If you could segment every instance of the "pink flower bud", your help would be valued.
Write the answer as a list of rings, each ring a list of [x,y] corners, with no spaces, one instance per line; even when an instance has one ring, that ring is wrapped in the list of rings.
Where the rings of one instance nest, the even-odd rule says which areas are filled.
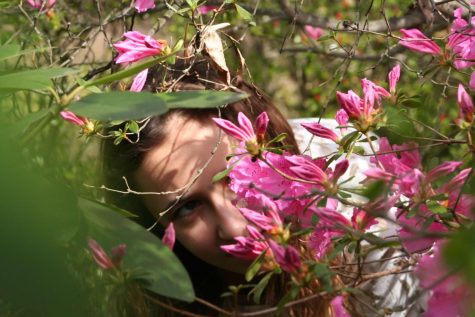
[[[426,182],[431,182],[454,171],[463,164],[463,162],[455,161],[447,161],[436,167],[429,172],[426,177]]]
[[[269,120],[269,118],[266,112],[262,112],[256,119],[256,131],[257,139],[260,140],[264,140],[265,134],[268,126]]]
[[[396,85],[400,78],[400,65],[398,64],[396,64],[389,73],[388,75],[388,79],[389,83],[390,93],[394,95],[396,91]]]
[[[126,40],[118,42],[112,45],[118,50],[119,54],[115,60],[116,63],[134,62],[150,56],[154,56],[158,55],[162,53],[166,46],[166,41],[162,40],[156,40],[137,31],[125,32],[123,36],[127,39]]]
[[[154,0],[136,0],[134,5],[136,9],[139,13],[145,12],[150,9],[154,8],[155,6]]]
[[[108,269],[114,268],[114,264],[107,254],[105,252],[103,249],[94,239],[90,238],[88,241],[89,248],[92,254],[94,260],[98,266],[102,268],[107,270]]]
[[[175,231],[174,226],[172,222],[170,222],[165,231],[164,235],[162,239],[162,243],[167,246],[172,251],[175,243],[176,236],[175,238]]]
[[[119,268],[121,265],[126,252],[126,244],[119,244],[118,246],[114,247],[111,251],[111,256],[113,265],[117,268]]]
[[[136,75],[131,86],[130,91],[137,92],[143,91],[142,90],[146,81],[148,73],[148,69],[145,69]]]
[[[439,46],[433,41],[425,36],[420,30],[416,29],[401,29],[402,37],[403,38],[399,43],[413,51],[418,52],[425,53],[433,55],[437,55],[441,54],[441,50]]]
[[[362,105],[363,101],[362,100],[357,94],[350,90],[347,94],[339,92],[336,93],[337,100],[340,105],[347,114],[350,119],[358,119],[362,117]]]
[[[298,270],[301,266],[301,262],[299,252],[294,247],[290,246],[284,247],[278,244],[274,241],[270,239],[269,244],[272,251],[275,260],[280,266],[284,271],[291,273]]]
[[[42,8],[43,4],[44,1],[45,3],[44,7],[45,9],[49,9],[51,8],[55,5],[56,1],[57,0],[28,0],[29,5],[33,8],[38,10]]]
[[[305,128],[307,130],[314,135],[322,138],[329,139],[336,143],[340,142],[339,141],[339,138],[337,134],[330,129],[325,127],[322,125],[318,123],[314,122],[310,123],[302,123],[301,126]]]
[[[324,32],[324,30],[323,29],[318,27],[314,27],[310,25],[306,25],[304,28],[306,33],[310,39],[311,38],[313,40],[318,40]]]
[[[210,12],[215,11],[219,8],[216,6],[212,6],[204,5],[199,7],[198,6],[197,10],[199,14],[204,15],[208,14]]]
[[[474,106],[471,98],[467,92],[462,84],[459,84],[458,88],[457,99],[459,105],[460,111],[460,117],[464,119],[465,121],[470,122],[473,120]]]
[[[77,115],[70,111],[61,111],[60,114],[62,118],[69,122],[79,126],[84,126],[87,122],[88,120],[85,118]]]

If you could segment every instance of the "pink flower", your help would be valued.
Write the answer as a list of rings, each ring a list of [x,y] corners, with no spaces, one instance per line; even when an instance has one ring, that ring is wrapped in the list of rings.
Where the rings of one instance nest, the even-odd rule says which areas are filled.
[[[333,182],[336,183],[340,177],[344,175],[344,174],[347,170],[349,166],[349,161],[346,159],[342,159],[344,160],[339,161],[336,165],[333,172],[332,177],[331,177]]]
[[[116,247],[112,250],[112,259],[107,255],[102,247],[93,239],[89,238],[88,242],[89,248],[92,254],[94,260],[98,266],[106,270],[114,268],[119,268],[121,264],[123,258],[125,254],[126,246],[125,244],[121,244]]]
[[[472,122],[473,119],[474,107],[471,97],[469,95],[462,84],[459,84],[458,88],[457,99],[459,105],[460,111],[460,117],[464,119],[464,120],[468,122]]]
[[[297,177],[307,180],[324,185],[323,184],[327,183],[328,179],[328,175],[323,171],[321,167],[316,164],[312,161],[300,156],[294,156],[290,157],[285,158],[294,165],[290,167],[290,170],[294,172]]]
[[[318,38],[320,38],[324,31],[323,29],[318,27],[314,27],[310,25],[305,25],[304,29],[309,38],[310,38],[313,40],[318,40]]]
[[[461,277],[457,276],[456,273],[449,274],[450,270],[443,262],[442,253],[443,241],[439,241],[434,246],[431,252],[427,253],[421,258],[414,271],[420,281],[420,285],[430,291],[430,297],[427,306],[427,311],[421,316],[426,317],[464,316],[469,316],[470,308],[473,308],[473,292]]]
[[[396,85],[400,78],[400,65],[398,64],[396,64],[389,73],[388,76],[388,77],[390,92],[393,96],[394,95],[396,91]]]
[[[222,250],[239,258],[249,260],[253,260],[259,256],[263,252],[268,249],[268,245],[265,241],[264,237],[258,230],[251,226],[247,226],[249,236],[239,236],[234,238],[237,242],[236,244],[220,246]]]
[[[472,73],[470,78],[469,87],[470,85],[470,89],[475,89],[475,71],[473,72]]]
[[[341,109],[336,112],[335,119],[340,126],[347,126],[348,124],[348,115],[344,109]]]
[[[374,168],[370,168],[363,172],[368,178],[371,178],[384,181],[389,183],[397,178],[393,174],[379,168],[375,167]]]
[[[330,302],[333,311],[333,315],[331,316],[338,317],[350,317],[350,314],[349,314],[344,306],[344,300],[343,296],[339,295],[341,296],[336,296],[336,297],[332,299],[331,304]]]
[[[463,164],[463,162],[455,161],[448,161],[441,164],[430,171],[426,176],[425,181],[427,182],[431,182],[441,177],[453,172],[459,167]]]
[[[111,258],[113,265],[117,268],[121,266],[123,258],[124,258],[126,251],[126,244],[119,244],[118,246],[114,247],[111,251]]]
[[[262,112],[256,119],[255,125],[256,123],[257,136],[251,122],[242,112],[239,112],[238,119],[239,127],[235,125],[235,124],[228,120],[217,118],[211,118],[224,132],[240,141],[244,142],[247,150],[250,154],[254,156],[260,153],[259,145],[263,140],[268,124],[269,120],[268,116],[266,112]]]
[[[134,5],[136,9],[139,13],[145,12],[150,9],[154,8],[155,6],[154,0],[135,0],[135,5]]]
[[[217,6],[213,6],[203,5],[204,6],[199,6],[197,9],[199,14],[204,15],[208,14],[210,12],[215,11],[219,8]]]
[[[436,43],[425,36],[420,30],[416,29],[401,29],[402,39],[399,43],[413,51],[418,52],[425,53],[433,55],[437,55],[441,54],[441,49]]]
[[[266,207],[268,208],[263,208],[268,215],[254,211],[250,209],[246,208],[240,208],[241,212],[245,218],[253,223],[258,226],[258,227],[267,231],[271,231],[275,228],[282,228],[282,221],[277,211],[272,207]]]
[[[381,105],[381,101],[382,97],[389,97],[390,93],[382,87],[377,85],[368,79],[364,78],[365,79],[361,79],[361,85],[363,90],[364,96],[364,105],[363,110],[366,117],[369,118],[373,112],[374,106],[375,101],[379,107]]]
[[[62,118],[71,123],[80,126],[85,126],[88,120],[85,118],[81,116],[77,116],[77,115],[70,111],[61,111],[60,114]]]
[[[283,270],[289,273],[295,272],[300,268],[301,264],[300,256],[298,250],[291,246],[290,245],[286,247],[282,246],[278,244],[273,240],[269,240],[269,245],[272,252],[275,260]]]
[[[172,251],[175,243],[175,231],[174,226],[172,222],[170,222],[165,231],[164,235],[162,239],[162,243],[167,246]]]
[[[143,91],[142,90],[146,81],[148,73],[148,69],[145,69],[136,75],[131,86],[130,91],[137,92]]]
[[[443,185],[439,190],[442,192],[450,193],[458,190],[464,185],[467,178],[470,175],[472,168],[467,168],[463,170],[449,181],[449,182]]]
[[[340,142],[339,141],[339,138],[337,134],[330,129],[329,129],[318,123],[314,122],[310,123],[302,123],[301,126],[302,126],[307,130],[314,135],[322,138],[329,139],[336,143]]]
[[[353,226],[353,228],[361,230],[365,230],[370,228],[374,225],[378,223],[378,221],[374,219],[376,218],[363,210],[354,207],[353,212],[351,219],[351,222]]]
[[[337,100],[342,108],[346,113],[350,119],[357,119],[361,118],[363,113],[362,110],[362,105],[363,101],[357,94],[350,90],[347,94],[339,92],[336,93]]]
[[[134,62],[150,56],[155,56],[161,54],[166,45],[166,41],[162,40],[156,40],[137,31],[130,31],[132,32],[127,32],[123,35],[126,39],[126,40],[118,42],[112,45],[118,50],[119,54],[115,60],[117,64],[118,63]]]
[[[241,141],[247,141],[256,140],[256,136],[251,122],[242,112],[239,112],[238,117],[239,127],[235,125],[235,124],[228,120],[217,118],[213,118],[213,121],[222,129],[229,135]]]
[[[57,0],[28,0],[29,5],[33,8],[38,10],[42,8],[44,2],[44,9],[49,9],[53,7],[55,5],[56,1]]]

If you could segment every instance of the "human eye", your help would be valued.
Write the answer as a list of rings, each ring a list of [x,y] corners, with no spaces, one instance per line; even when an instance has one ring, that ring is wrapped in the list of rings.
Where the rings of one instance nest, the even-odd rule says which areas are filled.
[[[184,218],[191,215],[192,214],[197,211],[198,208],[202,206],[202,202],[200,200],[196,199],[192,199],[187,201],[182,204],[177,208],[175,210],[173,214],[173,218],[176,219]]]

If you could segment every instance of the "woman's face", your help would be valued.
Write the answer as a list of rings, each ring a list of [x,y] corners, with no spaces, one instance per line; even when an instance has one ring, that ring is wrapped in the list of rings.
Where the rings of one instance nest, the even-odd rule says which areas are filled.
[[[162,225],[167,225],[169,221],[173,221],[177,240],[197,257],[219,268],[243,274],[250,262],[237,259],[221,250],[219,246],[234,243],[233,238],[240,235],[245,235],[247,222],[236,207],[231,203],[234,194],[223,180],[213,184],[212,179],[214,175],[226,168],[225,156],[231,152],[230,140],[224,136],[209,164],[178,203],[160,221]],[[219,130],[211,120],[205,122],[174,116],[165,126],[167,136],[164,141],[147,153],[144,158],[143,162],[135,174],[135,179],[141,191],[156,192],[175,191],[188,185],[209,160],[218,141]],[[176,193],[164,195],[144,195],[144,202],[151,213],[156,216],[174,203],[182,190]]]

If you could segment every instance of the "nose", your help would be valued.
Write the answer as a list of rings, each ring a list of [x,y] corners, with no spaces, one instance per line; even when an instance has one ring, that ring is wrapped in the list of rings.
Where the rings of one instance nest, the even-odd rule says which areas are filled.
[[[217,234],[218,238],[223,241],[232,241],[234,237],[239,236],[246,235],[247,232],[246,227],[248,223],[237,207],[234,206],[231,201],[234,195],[228,187],[225,185],[220,189],[213,193],[213,203],[215,210],[215,219]]]

